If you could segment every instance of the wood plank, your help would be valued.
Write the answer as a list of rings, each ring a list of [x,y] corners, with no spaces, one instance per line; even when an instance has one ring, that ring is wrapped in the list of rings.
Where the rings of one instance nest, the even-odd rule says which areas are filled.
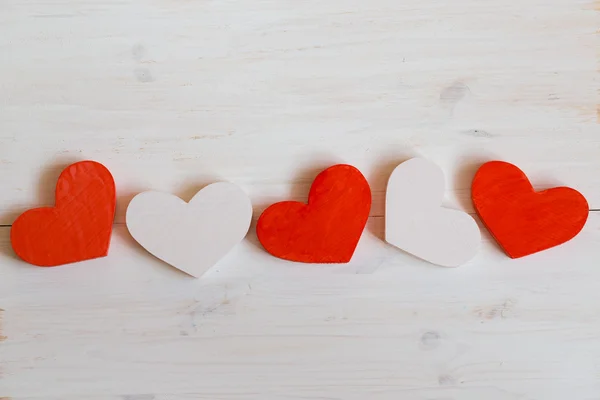
[[[382,242],[385,185],[393,168],[408,157],[424,156],[442,167],[446,175],[446,206],[472,211],[470,181],[480,164],[495,158],[517,164],[539,189],[566,184],[584,193],[592,209],[600,209],[600,110],[598,61],[600,8],[595,0],[448,1],[348,0],[247,0],[223,1],[111,0],[66,1],[2,0],[0,12],[0,225],[9,225],[24,209],[52,204],[54,186],[63,166],[85,159],[97,159],[113,171],[119,196],[116,227],[110,256],[79,265],[44,269],[21,263],[10,250],[8,227],[0,227],[0,400],[233,400],[250,399],[565,400],[597,400],[600,392],[599,314],[600,212],[593,212],[581,235],[562,246],[514,261],[505,256],[484,230],[482,250],[471,262],[454,270],[429,265]],[[293,264],[269,256],[253,234],[198,281],[153,258],[133,241],[122,224],[129,199],[139,192],[155,188],[189,200],[201,187],[220,179],[239,184],[251,197],[256,215],[268,205],[281,200],[306,200],[311,181],[322,169],[337,163],[352,163],[368,177],[374,196],[369,225],[350,264],[330,266]]]
[[[123,226],[117,227],[110,257],[74,266],[39,269],[19,262],[9,250],[8,228],[0,228],[0,251],[1,335],[6,337],[0,344],[0,394],[16,400],[62,399],[158,400],[279,398],[284,399],[482,399],[520,400],[525,398],[555,400],[570,398],[593,400],[600,391],[600,353],[592,351],[600,336],[600,292],[596,289],[600,276],[600,213],[593,213],[580,236],[565,245],[521,259],[509,260],[485,233],[482,252],[466,266],[451,269],[429,265],[382,242],[383,231],[383,218],[371,218],[351,264],[330,266],[296,264],[273,258],[260,248],[253,234],[200,280],[193,279],[149,256],[130,238]]]
[[[600,16],[591,0],[500,0],[492,3],[473,0],[411,2],[391,0],[278,1],[260,0],[177,2],[162,0],[93,0],[75,4],[70,1],[3,0],[0,6],[0,72],[0,183],[0,224],[9,224],[27,207],[51,204],[55,180],[63,166],[85,158],[100,161],[112,170],[120,192],[118,219],[122,223],[127,202],[139,191],[155,189],[190,198],[200,187],[217,179],[231,180],[247,189],[258,212],[277,200],[305,200],[310,183],[321,169],[337,163],[350,163],[360,168],[370,181],[374,194],[373,216],[383,216],[385,183],[394,165],[417,154],[438,163],[447,173],[448,205],[472,211],[467,192],[476,166],[491,159],[502,159],[520,166],[539,188],[565,183],[583,192],[592,207],[600,210],[600,139],[597,56]]]

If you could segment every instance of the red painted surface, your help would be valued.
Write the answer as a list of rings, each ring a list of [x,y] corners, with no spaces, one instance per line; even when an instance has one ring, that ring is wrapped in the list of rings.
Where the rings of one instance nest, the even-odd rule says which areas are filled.
[[[589,212],[589,206],[583,195],[571,188],[561,187],[535,192],[527,177],[518,167],[505,162],[493,161],[485,164],[477,171],[472,184],[472,198],[476,211],[497,242],[511,258],[517,258],[532,254],[561,244],[575,237],[585,225]]]
[[[257,224],[257,234],[261,243],[270,254],[283,259],[307,263],[345,263],[350,261],[367,221],[371,205],[371,192],[367,181],[357,168],[349,165],[335,165],[321,172],[313,182],[309,194],[308,205],[299,202],[287,201],[274,204],[267,208],[260,217]]]
[[[115,185],[112,175],[103,165],[89,160],[69,165],[60,175],[56,188],[56,206],[29,210],[17,218],[11,229],[11,243],[16,254],[26,262],[39,266],[48,267],[61,265],[106,256],[109,248],[116,203]]]

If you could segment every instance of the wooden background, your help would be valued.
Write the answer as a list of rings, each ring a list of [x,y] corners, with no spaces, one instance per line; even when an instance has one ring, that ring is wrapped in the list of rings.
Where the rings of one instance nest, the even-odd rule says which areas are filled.
[[[599,51],[600,3],[586,0],[369,0],[0,0],[0,349],[0,400],[285,400],[531,400],[600,400],[600,140]],[[368,177],[375,195],[371,218],[351,264],[333,266],[300,265],[275,259],[263,251],[254,233],[202,279],[194,280],[149,256],[131,238],[123,224],[124,210],[134,194],[147,189],[170,191],[188,200],[200,187],[219,179],[240,184],[250,194],[257,214],[272,202],[287,199],[305,200],[311,181],[320,169],[339,162],[353,163]],[[470,264],[454,269],[434,267],[386,245],[382,240],[384,188],[393,166],[416,154],[442,165],[447,177],[446,205],[472,211],[468,192],[474,172],[483,161],[501,159],[518,164],[539,188],[566,184],[583,192],[593,210],[581,236],[563,246],[519,260],[508,260],[485,232],[482,251]],[[10,223],[27,208],[52,204],[54,184],[63,166],[84,159],[99,160],[112,170],[117,183],[119,208],[110,256],[104,259],[52,269],[34,268],[17,260],[9,244]]]

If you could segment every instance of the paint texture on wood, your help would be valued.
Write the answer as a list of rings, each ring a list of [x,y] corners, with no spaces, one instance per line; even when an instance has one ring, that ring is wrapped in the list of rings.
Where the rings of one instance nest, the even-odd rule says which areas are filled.
[[[396,167],[389,178],[386,197],[385,238],[387,242],[419,258],[441,266],[455,267],[465,263],[475,256],[479,248],[481,240],[481,233],[474,219],[466,212],[440,207],[444,194],[445,183],[443,171],[434,163],[421,158],[413,158]]]
[[[28,210],[17,218],[11,229],[11,243],[16,254],[25,261],[38,266],[49,267],[72,263],[107,256],[109,247],[116,204],[116,193],[113,177],[106,167],[94,161],[83,161],[71,165],[62,172],[56,186],[56,206]]]
[[[1,342],[7,339],[7,337],[3,335],[3,325],[4,309],[0,308],[0,342]]]
[[[371,192],[368,182],[359,170],[349,165],[335,165],[321,172],[314,181],[310,190],[308,204],[291,201],[286,201],[274,204],[267,208],[260,217],[257,224],[257,234],[260,241],[267,251],[277,257],[288,260],[309,263],[346,263],[351,259],[367,221],[371,205]]]
[[[174,267],[195,277],[199,277],[226,255],[233,247],[243,240],[249,229],[252,217],[252,204],[247,194],[237,185],[226,182],[218,182],[207,186],[196,194],[189,203],[171,194],[150,191],[139,194],[133,199],[128,207],[126,217],[127,226],[132,236],[150,253]]]
[[[524,172],[514,165],[505,162],[493,161],[485,164],[477,171],[472,184],[472,200],[477,213],[498,243],[511,258],[518,258],[551,248],[568,241],[577,235],[585,225],[589,212],[588,204],[584,196],[574,189],[566,187],[557,187],[536,193]]]

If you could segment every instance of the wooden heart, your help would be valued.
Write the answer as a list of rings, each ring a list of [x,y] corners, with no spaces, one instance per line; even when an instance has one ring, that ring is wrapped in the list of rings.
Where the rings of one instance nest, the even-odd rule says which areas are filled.
[[[472,200],[478,214],[497,242],[511,258],[518,258],[551,248],[566,242],[576,236],[584,226],[589,213],[589,206],[584,196],[577,191],[567,187],[558,187],[539,192],[535,192],[528,178],[518,167],[505,162],[493,161],[485,164],[477,171],[472,184]]]
[[[358,169],[349,165],[335,165],[321,172],[314,181],[311,187],[307,204],[291,201],[280,202],[272,205],[263,212],[257,223],[257,233],[259,241],[270,254],[283,259],[307,263],[345,263],[350,261],[366,224],[371,206],[371,193],[368,183]]]
[[[16,254],[25,261],[38,266],[49,267],[67,264],[107,256],[109,247],[116,204],[116,193],[113,177],[106,167],[94,161],[82,161],[69,166],[60,175],[56,188],[56,207],[38,208],[27,211],[17,218],[11,229],[11,243]]]
[[[480,231],[474,219],[465,212],[441,207],[445,185],[443,172],[436,164],[420,158],[413,158],[397,166],[389,178],[386,196],[385,238],[387,242],[417,257],[438,265],[451,267],[458,266],[472,259],[478,251],[481,239]]]
[[[126,215],[126,224],[133,238],[154,256],[194,277],[199,277],[214,265],[245,237],[249,229],[252,217],[252,208],[251,201],[241,188],[231,183],[219,182],[207,186],[196,194],[188,204],[174,195],[151,191],[139,194],[129,204]]]

